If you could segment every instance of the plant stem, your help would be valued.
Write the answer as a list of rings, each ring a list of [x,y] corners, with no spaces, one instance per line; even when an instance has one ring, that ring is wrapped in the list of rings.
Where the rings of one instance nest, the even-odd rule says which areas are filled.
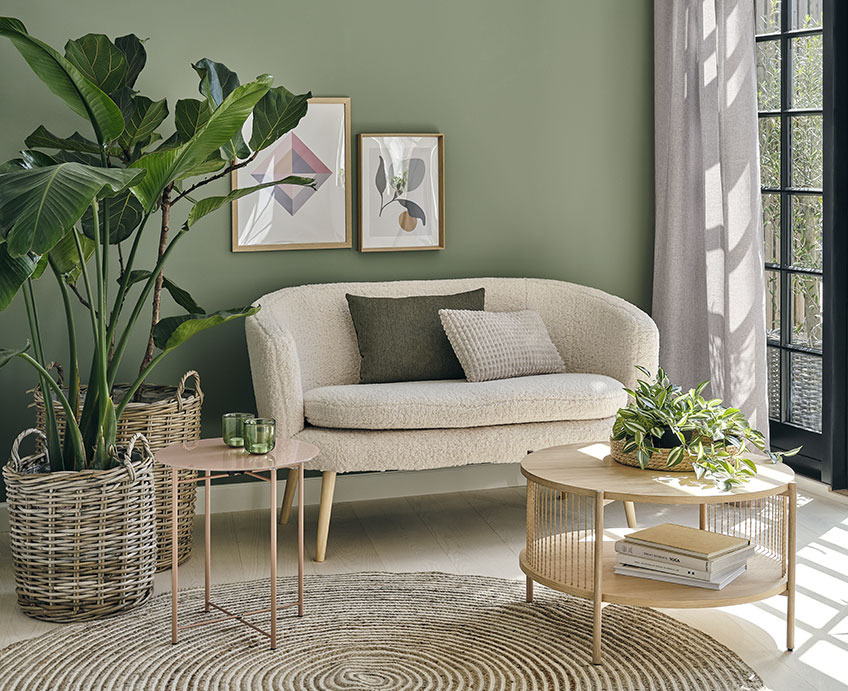
[[[153,292],[153,298],[151,324],[146,350],[138,372],[143,372],[153,359],[154,344],[153,339],[153,331],[160,318],[161,298],[164,277],[161,268],[156,274]],[[161,260],[167,247],[167,241],[169,228],[171,201],[171,194],[173,187],[173,182],[165,187],[161,200],[161,217],[160,238],[157,257],[157,262]]]
[[[36,359],[43,373],[40,377],[40,384],[45,412],[45,429],[47,440],[48,459],[52,470],[64,470],[64,462],[59,441],[58,425],[52,403],[52,398],[48,392],[48,385],[54,381],[45,368],[45,361],[41,336],[31,279],[27,279],[24,289],[24,295],[28,321],[33,342],[33,346]]]
[[[143,230],[151,213],[146,213],[143,217],[141,222],[136,232],[130,252],[127,258],[126,267],[122,270],[122,274],[118,293],[116,297],[110,317],[109,327],[107,333],[107,339],[109,343],[113,342],[119,318],[129,285],[129,279],[143,232]],[[110,358],[110,372],[111,370],[111,360],[114,358]]]
[[[103,437],[104,422],[108,413],[108,406],[112,405],[106,369],[106,363],[105,334],[103,328],[103,319],[97,320],[94,307],[95,303],[84,255],[78,232],[75,226],[72,230],[80,261],[81,271],[87,296],[90,304],[89,313],[95,343],[94,366],[96,373],[96,377],[90,377],[91,385],[87,394],[87,398],[94,395],[98,405],[98,418],[99,422],[96,433],[96,439],[93,449],[94,456],[93,461],[96,466],[104,465],[108,460],[108,440]],[[102,279],[99,262],[98,240],[95,240],[95,261],[98,281]],[[99,227],[97,200],[92,203],[95,228]],[[98,284],[98,296],[100,290]]]
[[[139,297],[136,302],[128,320],[127,324],[116,346],[109,373],[109,381],[110,385],[114,384],[114,380],[117,373],[117,364],[121,359],[126,348],[133,328],[154,285],[156,276],[161,270],[171,252],[185,232],[184,228],[180,230],[171,241],[146,282]]]
[[[69,402],[65,396],[62,390],[49,374],[45,368],[41,366],[38,362],[26,353],[21,353],[17,356],[22,358],[36,369],[56,394],[58,400],[65,411],[66,417],[68,421],[69,429],[72,433],[73,443],[76,457],[84,466],[85,462],[85,455],[82,443],[81,434]],[[49,402],[45,399],[45,403]]]
[[[152,369],[166,356],[168,351],[163,351],[153,358],[143,371],[141,371],[136,379],[130,386],[124,397],[117,407],[116,412],[116,416],[119,420],[127,405],[130,403],[136,392],[144,381]]]
[[[198,188],[220,178],[224,177],[232,172],[241,168],[249,164],[255,159],[259,152],[258,151],[253,153],[250,157],[239,163],[227,166],[223,171],[200,181],[191,186],[179,194],[172,200],[172,204],[177,202],[186,197],[192,192]]]
[[[75,412],[75,420],[79,410],[80,398],[80,381],[74,317],[69,292],[60,272],[56,267],[53,261],[50,261],[50,265],[59,286],[63,301],[67,326],[69,349],[68,382],[68,399]],[[63,455],[67,462],[68,455],[73,453],[73,449],[70,428],[66,420]]]

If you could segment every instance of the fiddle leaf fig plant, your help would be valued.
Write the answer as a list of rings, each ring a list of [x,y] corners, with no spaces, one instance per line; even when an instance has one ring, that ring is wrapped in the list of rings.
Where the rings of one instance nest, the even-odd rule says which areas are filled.
[[[171,132],[165,131],[171,110],[166,100],[144,96],[135,88],[147,58],[144,42],[132,33],[112,40],[103,34],[88,34],[66,43],[63,54],[29,34],[20,20],[0,17],[0,36],[9,39],[39,79],[88,125],[84,133],[56,134],[39,124],[26,139],[19,156],[0,165],[0,310],[6,309],[16,296],[23,295],[30,333],[25,347],[0,349],[0,367],[18,358],[34,368],[46,399],[53,395],[65,412],[65,434],[60,436],[52,404],[46,407],[47,454],[52,471],[110,467],[113,462],[117,422],[154,367],[170,352],[201,331],[253,313],[259,308],[243,306],[206,313],[190,293],[162,273],[177,244],[200,219],[243,195],[277,184],[315,186],[311,177],[291,176],[216,196],[200,196],[205,186],[252,162],[258,154],[296,126],[306,113],[311,93],[294,95],[265,74],[244,83],[224,65],[204,57],[191,65],[199,77],[199,98],[177,100]],[[68,335],[68,384],[65,390],[48,372],[33,282],[51,273],[63,306]],[[128,346],[147,304],[152,305],[147,348],[136,377],[119,401],[111,395]],[[81,396],[78,338],[73,301],[83,304],[94,345],[85,396]],[[153,216],[158,217],[157,253],[145,268],[138,252]],[[163,318],[161,297],[164,289],[182,313]],[[172,231],[173,210],[184,207],[186,221]],[[247,142],[241,131],[252,117],[252,133]],[[117,263],[117,280],[109,281]]]
[[[626,454],[635,452],[642,470],[659,449],[669,449],[667,467],[673,468],[685,460],[691,461],[696,477],[713,480],[720,489],[727,491],[746,482],[757,474],[756,462],[745,456],[750,444],[767,456],[772,463],[780,462],[784,457],[798,454],[800,447],[788,451],[774,452],[767,448],[763,434],[752,427],[740,409],[723,407],[720,399],[706,399],[701,395],[710,382],[701,382],[696,388],[686,391],[672,383],[661,367],[654,376],[642,366],[636,367],[647,379],[638,379],[635,389],[625,389],[630,398],[628,406],[619,410],[613,428],[613,439],[625,442],[623,450]]]

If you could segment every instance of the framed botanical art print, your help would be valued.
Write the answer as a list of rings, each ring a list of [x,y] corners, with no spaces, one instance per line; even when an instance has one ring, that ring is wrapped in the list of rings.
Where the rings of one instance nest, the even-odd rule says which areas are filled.
[[[359,134],[359,214],[359,250],[363,252],[445,249],[444,205],[444,138],[442,134]]]
[[[314,178],[314,188],[291,185],[279,185],[266,188],[245,196],[232,203],[232,248],[233,252],[250,251],[351,247],[351,193],[349,181],[351,166],[350,141],[350,98],[311,98],[305,115],[296,127],[267,149],[261,151],[255,160],[232,173],[232,189],[248,187],[293,175]],[[249,137],[252,124],[250,120],[245,124],[245,135]]]

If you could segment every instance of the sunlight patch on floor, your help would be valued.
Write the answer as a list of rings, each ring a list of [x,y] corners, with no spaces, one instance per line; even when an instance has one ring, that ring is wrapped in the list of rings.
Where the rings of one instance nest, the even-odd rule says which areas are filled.
[[[812,667],[819,672],[828,676],[844,684],[848,684],[848,650],[827,641],[817,641],[808,650],[800,654],[800,658],[803,663]]]

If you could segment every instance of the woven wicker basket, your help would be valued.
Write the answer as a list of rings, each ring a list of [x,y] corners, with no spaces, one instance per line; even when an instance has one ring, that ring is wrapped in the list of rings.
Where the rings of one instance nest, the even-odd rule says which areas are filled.
[[[165,386],[145,386],[145,400],[128,404],[118,423],[116,440],[119,445],[126,445],[135,433],[144,435],[154,453],[173,443],[198,440],[200,436],[203,395],[198,373],[192,370],[183,375],[177,387]],[[171,538],[172,514],[170,469],[155,462],[153,468],[156,504],[157,544],[157,571],[168,569],[172,563]],[[178,551],[180,564],[189,558],[192,546],[196,493],[196,483],[186,482],[178,486]],[[37,427],[45,429],[45,409],[40,387],[33,390]],[[61,434],[64,424],[64,409],[54,400],[54,408]],[[179,470],[179,480],[194,478],[195,471]],[[195,390],[185,389],[188,378],[194,378]],[[122,387],[117,386],[112,397],[120,396]],[[61,382],[61,369],[53,363],[60,373]]]
[[[89,620],[120,612],[145,602],[152,595],[156,561],[156,536],[152,452],[141,434],[133,436],[119,466],[105,471],[26,473],[45,458],[41,453],[20,459],[19,442],[29,434],[43,435],[39,430],[31,429],[21,434],[14,442],[11,458],[4,468],[10,526],[10,545],[16,581],[17,600],[24,613],[35,618],[55,622],[67,622]]]
[[[660,449],[652,455],[644,469],[657,470],[662,470],[674,472],[693,472],[692,462],[689,456],[685,456],[681,462],[670,469],[667,465],[669,454],[674,449]],[[626,441],[610,438],[610,445],[611,455],[614,460],[620,464],[637,467],[641,467],[637,455],[635,451],[626,453],[623,451]]]

